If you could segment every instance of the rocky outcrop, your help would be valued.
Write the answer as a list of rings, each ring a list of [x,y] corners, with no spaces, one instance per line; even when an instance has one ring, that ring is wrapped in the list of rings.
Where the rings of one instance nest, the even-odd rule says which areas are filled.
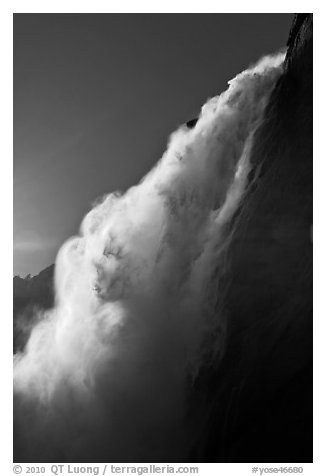
[[[251,160],[253,165],[247,193],[233,223],[233,237],[228,253],[228,264],[223,287],[223,302],[228,321],[228,340],[226,353],[220,367],[204,369],[198,381],[193,405],[199,418],[195,426],[194,450],[189,459],[213,462],[312,462],[312,240],[311,236],[312,210],[312,14],[300,14],[295,17],[289,37],[284,72],[271,96],[262,125],[256,132]]]

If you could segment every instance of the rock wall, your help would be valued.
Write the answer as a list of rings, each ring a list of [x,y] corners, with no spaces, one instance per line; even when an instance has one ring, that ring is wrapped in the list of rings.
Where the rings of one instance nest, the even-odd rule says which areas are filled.
[[[247,194],[233,223],[234,231],[228,257],[228,265],[223,285],[224,307],[228,321],[228,336],[227,351],[219,369],[206,368],[198,380],[193,405],[199,421],[195,422],[194,452],[190,455],[191,460],[219,462],[312,462],[312,165],[313,161],[312,136],[312,14],[300,14],[295,16],[289,37],[284,72],[275,88],[266,111],[264,122],[256,133],[252,157],[253,168]]]

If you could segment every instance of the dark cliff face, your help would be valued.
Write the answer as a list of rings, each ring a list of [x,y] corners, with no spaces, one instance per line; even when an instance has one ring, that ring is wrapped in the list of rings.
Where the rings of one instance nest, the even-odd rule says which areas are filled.
[[[228,253],[228,265],[224,282],[224,307],[229,325],[227,349],[221,365],[216,371],[206,370],[198,381],[198,398],[196,402],[200,421],[196,429],[196,449],[191,459],[214,462],[312,462],[312,179],[312,15],[300,14],[295,17],[289,38],[284,71],[271,96],[262,125],[256,132],[252,157],[253,168],[247,193],[233,224],[234,233]],[[204,416],[208,399],[212,409]]]

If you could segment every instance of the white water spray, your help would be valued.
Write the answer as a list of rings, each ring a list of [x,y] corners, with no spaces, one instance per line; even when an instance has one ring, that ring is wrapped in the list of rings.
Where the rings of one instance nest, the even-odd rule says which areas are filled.
[[[17,427],[17,461],[67,461],[178,461],[185,457],[187,449],[185,417],[187,393],[191,379],[195,378],[203,360],[202,347],[207,337],[214,334],[211,350],[217,359],[222,355],[225,344],[225,324],[222,313],[218,312],[218,282],[223,270],[227,240],[225,228],[238,206],[246,187],[253,133],[261,121],[271,91],[282,70],[283,54],[262,59],[259,63],[230,81],[228,90],[205,104],[195,128],[182,127],[172,135],[167,151],[157,165],[140,183],[123,194],[110,194],[83,219],[80,236],[73,238],[62,247],[57,257],[55,282],[56,305],[33,330],[25,352],[15,356],[14,370],[15,416]]]

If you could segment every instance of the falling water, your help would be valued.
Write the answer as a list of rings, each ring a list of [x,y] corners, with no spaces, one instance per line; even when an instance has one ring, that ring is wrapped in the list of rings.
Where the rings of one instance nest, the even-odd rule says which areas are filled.
[[[186,400],[189,384],[195,377],[209,350],[215,361],[220,359],[227,344],[223,312],[218,311],[218,283],[224,268],[228,240],[227,227],[245,192],[250,164],[250,152],[253,135],[263,116],[264,110],[276,80],[282,72],[283,54],[263,58],[257,65],[243,72],[230,81],[227,91],[209,100],[203,107],[198,121],[192,129],[182,126],[172,135],[163,157],[141,182],[124,193],[109,194],[87,214],[82,223],[79,235],[69,240],[60,250],[57,258],[55,279],[56,305],[34,328],[25,351],[15,356],[14,367],[15,415],[16,434],[15,460],[36,462],[83,461],[181,461],[187,450]]]

